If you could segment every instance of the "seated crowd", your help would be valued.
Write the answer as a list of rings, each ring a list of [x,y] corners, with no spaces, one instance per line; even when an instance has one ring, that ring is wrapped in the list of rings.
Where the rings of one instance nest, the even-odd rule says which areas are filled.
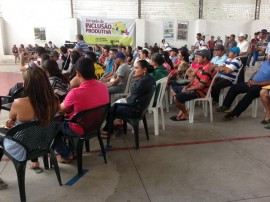
[[[139,99],[150,92],[156,81],[168,76],[168,89],[170,88],[173,99],[180,111],[169,119],[176,121],[183,121],[188,119],[188,111],[187,102],[193,99],[205,97],[213,81],[211,92],[214,103],[218,103],[221,90],[225,88],[230,87],[222,106],[217,108],[217,112],[230,112],[224,116],[224,120],[231,120],[235,117],[239,117],[242,112],[248,107],[255,98],[261,97],[262,102],[266,110],[266,114],[262,124],[270,123],[270,102],[268,88],[262,89],[263,86],[270,85],[270,46],[268,42],[268,30],[262,29],[249,44],[247,36],[242,33],[238,35],[238,44],[235,40],[235,34],[230,35],[224,42],[218,37],[214,41],[214,36],[206,43],[202,35],[198,33],[196,42],[189,51],[185,45],[179,49],[173,48],[163,39],[159,47],[155,43],[154,47],[148,47],[147,42],[144,48],[138,46],[133,53],[131,46],[122,46],[113,47],[105,46],[101,48],[96,45],[94,49],[85,43],[82,35],[78,34],[76,38],[77,43],[73,49],[63,46],[58,49],[51,41],[43,47],[37,45],[33,48],[30,44],[26,49],[22,44],[17,48],[15,44],[12,50],[15,57],[15,61],[20,60],[19,68],[23,75],[23,84],[18,86],[23,86],[25,97],[16,99],[13,103],[10,110],[9,119],[6,123],[7,128],[32,120],[39,120],[41,125],[48,124],[53,118],[56,113],[62,113],[71,118],[78,112],[110,103],[110,95],[124,93],[130,74],[134,71],[135,82],[131,88],[130,95],[121,102],[133,105],[140,109],[137,105]],[[74,148],[70,148],[63,140],[62,135],[74,137],[82,135],[82,128],[78,125],[70,123],[64,121],[52,147],[57,153],[57,161],[63,163],[68,163],[72,161]],[[0,143],[14,158],[21,160],[25,159],[25,151],[14,142],[1,138]],[[265,60],[258,71],[245,83],[245,68],[250,66],[253,57],[253,66],[258,59],[258,56],[263,56]],[[245,93],[245,95],[232,111],[229,111],[233,101],[237,95]],[[31,162],[30,168],[38,172],[42,172],[37,159]],[[124,107],[119,107],[116,113],[133,115]],[[102,135],[106,137],[109,124],[105,124]],[[0,188],[7,185],[0,179]],[[159,91],[158,85],[155,91]]]

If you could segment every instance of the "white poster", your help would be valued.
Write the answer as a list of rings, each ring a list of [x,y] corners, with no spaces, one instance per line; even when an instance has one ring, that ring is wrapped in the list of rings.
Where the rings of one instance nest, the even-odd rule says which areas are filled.
[[[162,38],[169,40],[173,40],[174,38],[174,20],[166,20],[164,21],[163,22],[163,35],[164,37]]]
[[[178,21],[177,22],[177,40],[187,40],[188,32],[188,22]]]

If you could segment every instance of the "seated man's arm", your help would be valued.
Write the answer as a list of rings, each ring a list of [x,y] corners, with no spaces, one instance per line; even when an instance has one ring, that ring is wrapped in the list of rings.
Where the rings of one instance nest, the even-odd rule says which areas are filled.
[[[62,102],[59,107],[59,111],[58,109],[59,112],[68,113],[71,111],[71,108],[65,106],[64,102]]]
[[[233,71],[230,67],[226,67],[225,63],[224,65],[217,67],[217,69],[219,72],[223,72],[227,74],[231,74]]]
[[[68,113],[72,111],[74,104],[76,99],[80,99],[75,97],[77,96],[74,95],[74,91],[72,89],[67,95],[64,100],[59,106],[59,112]]]
[[[76,76],[70,81],[70,89],[74,88],[79,87],[81,83],[79,78]]]
[[[116,86],[122,81],[123,77],[121,76],[117,76],[115,80],[106,87],[109,87]]]
[[[253,80],[249,80],[248,83],[249,86],[265,86],[270,85],[270,80],[262,82],[257,82]]]

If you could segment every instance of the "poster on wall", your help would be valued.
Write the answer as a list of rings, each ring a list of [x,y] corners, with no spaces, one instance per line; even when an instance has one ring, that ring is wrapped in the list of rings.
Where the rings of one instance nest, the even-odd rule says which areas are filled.
[[[166,20],[168,21],[163,21],[163,38],[169,40],[173,40],[174,38],[174,21],[172,20]]]
[[[83,34],[85,42],[88,44],[112,45],[117,45],[121,44],[126,46],[130,45],[131,46],[134,44],[135,36],[134,37],[135,31],[135,20],[117,19],[108,19],[96,17],[81,17],[81,33]]]
[[[34,27],[35,42],[38,43],[45,43],[46,41],[46,28],[44,27]]]
[[[178,21],[177,22],[177,39],[180,40],[187,40],[188,32],[188,22]]]

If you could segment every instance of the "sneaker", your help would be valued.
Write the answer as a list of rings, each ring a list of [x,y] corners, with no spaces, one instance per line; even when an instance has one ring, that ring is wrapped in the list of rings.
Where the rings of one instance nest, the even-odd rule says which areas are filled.
[[[221,106],[221,107],[214,109],[218,112],[225,112],[229,110],[230,110],[230,108],[225,106]]]
[[[6,189],[8,187],[7,183],[5,183],[0,177],[0,191],[2,189]]]
[[[224,120],[227,121],[233,120],[232,119],[236,116],[234,114],[230,113],[228,113],[228,114],[224,116]]]

